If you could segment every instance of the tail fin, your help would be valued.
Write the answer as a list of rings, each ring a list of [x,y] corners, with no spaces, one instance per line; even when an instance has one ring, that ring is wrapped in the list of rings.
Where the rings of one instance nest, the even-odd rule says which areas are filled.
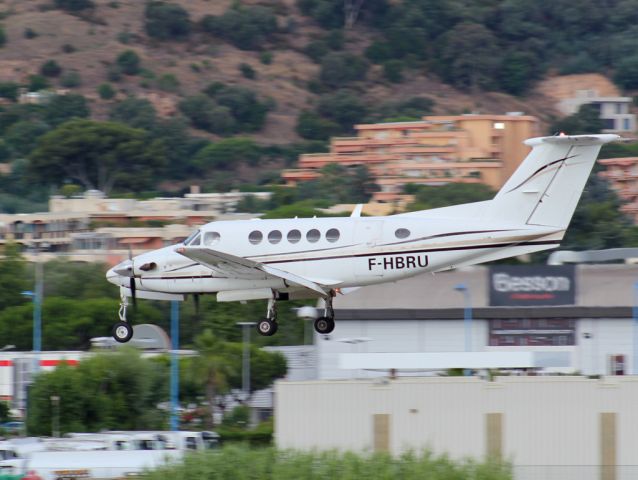
[[[526,158],[486,208],[484,218],[517,224],[548,226],[563,229],[567,228],[602,145],[620,138],[618,135],[608,134],[595,135],[559,136],[533,138],[524,142],[533,148]]]

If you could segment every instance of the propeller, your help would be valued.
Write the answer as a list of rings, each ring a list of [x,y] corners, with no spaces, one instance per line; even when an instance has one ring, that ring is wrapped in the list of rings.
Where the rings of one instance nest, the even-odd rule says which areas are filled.
[[[129,286],[131,291],[132,297],[132,302],[134,307],[138,306],[137,305],[136,296],[136,285],[134,269],[134,265],[131,246],[129,243],[129,254],[130,270],[131,274],[129,278]]]

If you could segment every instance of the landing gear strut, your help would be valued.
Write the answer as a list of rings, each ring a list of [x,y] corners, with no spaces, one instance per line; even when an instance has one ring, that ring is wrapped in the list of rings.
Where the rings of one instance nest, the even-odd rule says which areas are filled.
[[[126,317],[126,313],[128,305],[128,301],[125,294],[121,294],[121,299],[119,313],[119,317],[120,321],[115,324],[112,329],[112,335],[115,340],[120,343],[126,343],[132,338],[133,334],[133,328],[128,322]]]
[[[277,317],[276,300],[273,298],[268,301],[267,315],[266,318],[260,320],[257,325],[257,329],[260,334],[264,336],[271,336],[275,334],[278,328]]]
[[[334,294],[332,290],[327,298],[324,299],[325,305],[324,316],[317,318],[314,323],[314,327],[317,333],[322,334],[329,334],[334,330],[335,326],[333,304],[332,306]]]

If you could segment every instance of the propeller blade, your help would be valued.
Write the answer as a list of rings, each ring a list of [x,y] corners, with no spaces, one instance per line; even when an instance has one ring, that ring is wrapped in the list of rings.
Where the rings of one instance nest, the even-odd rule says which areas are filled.
[[[132,277],[130,279],[130,288],[132,296],[133,305],[136,307],[136,284],[135,279],[136,278]]]

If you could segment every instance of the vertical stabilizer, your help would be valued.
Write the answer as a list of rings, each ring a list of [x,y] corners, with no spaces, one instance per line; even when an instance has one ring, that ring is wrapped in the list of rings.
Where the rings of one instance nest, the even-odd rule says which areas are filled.
[[[509,223],[556,227],[560,229],[567,228],[602,145],[621,138],[617,135],[601,134],[597,135],[557,136],[533,138],[524,142],[533,148],[526,158],[486,208],[484,218]]]

